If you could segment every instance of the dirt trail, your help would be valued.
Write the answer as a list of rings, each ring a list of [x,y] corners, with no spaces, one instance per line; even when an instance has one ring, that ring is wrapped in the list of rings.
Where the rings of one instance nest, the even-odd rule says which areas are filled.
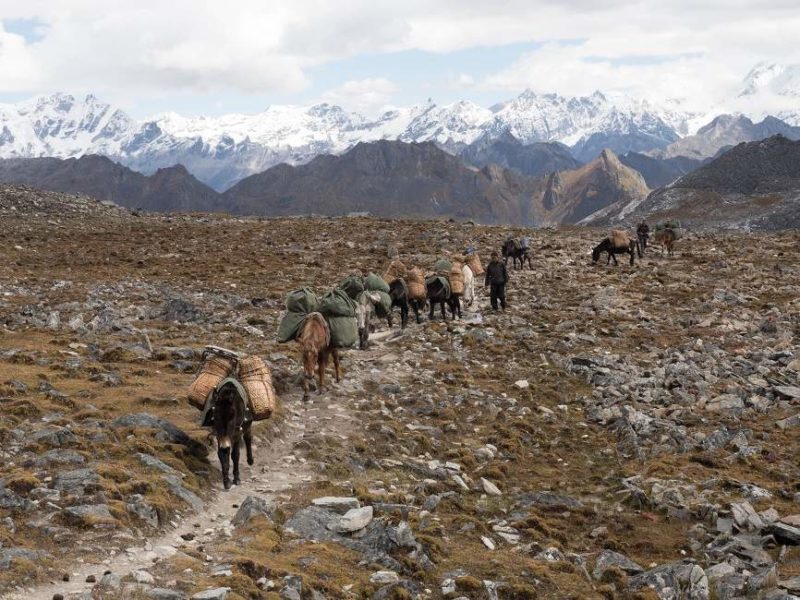
[[[99,582],[104,573],[109,571],[123,577],[133,572],[150,568],[154,563],[169,557],[186,542],[181,536],[191,534],[200,542],[213,538],[222,530],[226,529],[242,502],[249,496],[257,496],[268,500],[276,498],[280,493],[297,485],[313,481],[313,470],[291,452],[296,444],[307,437],[321,434],[346,439],[353,426],[353,417],[344,396],[334,387],[322,396],[313,395],[309,403],[303,405],[300,392],[282,397],[288,415],[281,424],[281,435],[269,442],[259,435],[259,425],[255,425],[254,466],[248,466],[243,452],[241,466],[243,484],[221,492],[221,479],[214,479],[220,490],[201,512],[188,515],[173,527],[157,536],[145,539],[143,544],[129,547],[115,556],[100,562],[78,563],[62,570],[70,574],[70,582],[54,581],[4,596],[7,600],[51,600],[57,593],[69,598],[91,590],[95,584],[86,582],[87,576],[94,575]],[[379,353],[381,349],[377,348],[358,357],[358,362],[368,359],[367,354]],[[218,468],[216,457],[211,453],[208,461]]]

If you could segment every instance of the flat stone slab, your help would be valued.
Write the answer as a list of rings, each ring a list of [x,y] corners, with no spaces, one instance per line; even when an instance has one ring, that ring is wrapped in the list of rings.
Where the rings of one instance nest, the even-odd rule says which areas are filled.
[[[364,528],[373,520],[373,506],[367,506],[361,508],[348,510],[343,516],[331,520],[327,526],[328,529],[337,533],[351,533]]]
[[[332,510],[339,513],[343,514],[352,509],[357,509],[361,507],[359,500],[354,497],[335,497],[330,496],[313,499],[312,504],[315,506]]]

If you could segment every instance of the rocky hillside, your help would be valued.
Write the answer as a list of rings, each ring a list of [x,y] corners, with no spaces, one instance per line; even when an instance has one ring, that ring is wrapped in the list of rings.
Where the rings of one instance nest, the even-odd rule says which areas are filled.
[[[521,177],[514,178],[520,185],[516,190],[481,171],[468,168],[457,158],[441,150],[432,143],[412,144],[383,141],[368,144],[362,143],[341,156],[321,156],[304,165],[296,167],[284,164],[245,179],[224,194],[222,199],[232,212],[244,214],[260,214],[273,216],[313,214],[334,215],[362,212],[391,217],[445,217],[489,223],[504,222],[529,222],[525,213],[526,192],[530,184]]]
[[[740,144],[713,161],[667,186],[652,193],[636,210],[636,215],[648,215],[658,218],[668,215],[679,217],[699,227],[727,227],[751,229],[784,229],[800,227],[800,141],[792,141],[780,135],[761,141]]]
[[[274,337],[287,291],[305,285],[323,292],[355,268],[384,269],[391,246],[405,262],[429,269],[438,257],[473,244],[484,257],[521,228],[362,218],[268,219],[191,215],[125,217],[51,215],[47,220],[4,214],[0,240],[0,596],[7,600],[154,598],[252,600],[312,598],[637,599],[791,598],[800,594],[800,352],[797,307],[800,256],[796,234],[697,234],[680,242],[672,259],[649,256],[632,267],[592,265],[589,252],[603,232],[577,228],[527,231],[538,254],[532,271],[511,271],[508,311],[492,314],[484,290],[461,321],[413,323],[404,331],[377,320],[370,350],[342,352],[343,379],[303,405],[296,344],[278,345]],[[255,465],[242,464],[242,485],[222,493],[216,453],[185,395],[206,343],[262,356],[271,367],[282,405],[274,420],[255,423]]]
[[[642,176],[637,172],[621,163],[617,156],[609,150],[604,150],[598,158],[579,169],[554,173],[547,178],[544,190],[537,202],[544,214],[543,220],[545,224],[576,223],[613,204],[629,204],[639,202],[648,195],[649,190]]]
[[[654,156],[669,158],[682,156],[700,160],[715,156],[723,148],[736,145],[743,142],[756,141],[780,134],[790,139],[800,139],[800,127],[791,126],[775,117],[766,117],[763,121],[755,123],[745,116],[722,115],[716,118],[698,130],[696,134],[684,138],[670,145],[660,152],[651,152]]]
[[[667,185],[682,176],[696,169],[702,165],[704,161],[681,156],[663,159],[636,152],[630,152],[619,156],[620,162],[641,174],[650,189],[656,189]]]
[[[104,156],[90,155],[75,159],[48,158],[0,160],[0,182],[29,185],[45,190],[86,195],[97,199],[110,201],[126,207],[151,211],[212,211],[219,208],[217,193],[198,181],[181,165],[160,169],[148,177],[114,162]]]
[[[406,144],[387,141],[361,145],[339,157],[325,156],[299,167],[281,165],[245,180],[224,194],[223,201],[234,213],[271,215],[316,214],[339,215],[357,212],[393,217],[448,217],[485,223],[514,223],[532,225],[555,223],[572,223],[616,201],[644,198],[649,190],[640,176],[620,163],[612,152],[604,151],[600,157],[583,167],[536,178],[526,177],[511,170],[492,165],[476,170],[468,168],[458,159],[440,150],[433,144]]]
[[[546,175],[558,171],[575,169],[583,164],[573,157],[568,148],[562,144],[554,142],[547,143],[543,142],[525,145],[511,134],[506,134],[497,139],[489,138],[480,138],[461,151],[460,156],[468,164],[481,168],[491,164],[515,171],[520,174],[533,177]]]

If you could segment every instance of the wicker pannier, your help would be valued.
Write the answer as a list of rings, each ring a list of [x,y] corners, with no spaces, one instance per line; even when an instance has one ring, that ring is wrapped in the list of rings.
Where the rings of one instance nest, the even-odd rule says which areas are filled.
[[[261,420],[269,418],[276,409],[277,397],[272,382],[270,371],[261,358],[257,356],[247,356],[239,360],[239,380],[247,392],[249,405],[254,420]]]
[[[387,283],[391,283],[398,279],[405,279],[407,272],[406,266],[400,260],[393,260],[390,264],[383,276],[383,278]]]
[[[477,253],[473,253],[468,255],[466,259],[466,263],[469,267],[475,276],[480,276],[485,272],[482,266],[480,257]]]
[[[610,237],[612,244],[614,248],[623,248],[628,246],[630,242],[630,237],[628,233],[624,230],[612,230]]]
[[[452,266],[449,278],[451,289],[451,294],[460,296],[464,293],[465,285],[464,276],[462,270],[463,267],[461,263],[454,262]]]
[[[234,360],[226,357],[215,355],[210,355],[206,359],[200,371],[195,379],[189,387],[188,399],[193,406],[199,410],[203,410],[208,394],[224,379],[230,375],[234,368]]]
[[[406,283],[408,288],[408,297],[412,300],[425,300],[427,296],[427,292],[425,284],[424,274],[417,266],[407,271]]]

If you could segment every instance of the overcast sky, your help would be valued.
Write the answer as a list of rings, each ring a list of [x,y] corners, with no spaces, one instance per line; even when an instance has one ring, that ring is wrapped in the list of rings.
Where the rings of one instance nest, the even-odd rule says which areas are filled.
[[[733,92],[750,69],[760,61],[800,63],[800,5],[797,0],[639,0],[432,0],[425,2],[414,0],[224,0],[0,0],[0,100],[9,102],[48,92],[92,93],[123,106],[136,118],[168,110],[191,114],[259,111],[269,104],[332,101],[351,109],[374,112],[384,106],[420,103],[430,97],[439,104],[465,98],[487,106],[530,88],[536,91],[586,95],[596,89],[630,92],[656,98],[685,97],[702,106]]]

